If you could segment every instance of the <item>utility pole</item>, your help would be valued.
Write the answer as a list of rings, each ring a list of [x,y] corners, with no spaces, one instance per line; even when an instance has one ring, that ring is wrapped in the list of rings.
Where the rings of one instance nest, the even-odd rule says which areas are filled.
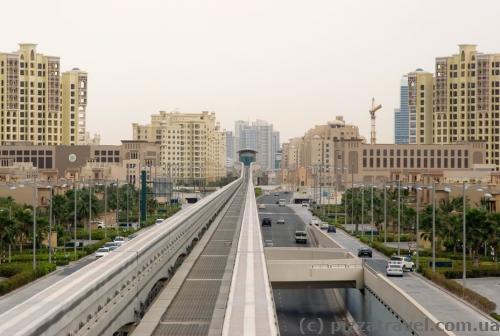
[[[38,199],[37,194],[37,177],[35,174],[34,178],[33,189],[34,187],[33,194],[33,270],[36,270],[36,237],[37,217],[36,219],[37,213],[36,215],[37,209],[37,203]]]
[[[49,254],[48,259],[49,263],[52,263],[52,228],[53,208],[53,190],[52,185],[49,186],[50,194],[49,214],[49,237],[48,241],[49,249]]]
[[[91,242],[92,238],[92,188],[91,184],[92,180],[90,177],[89,182],[89,226],[89,243]]]

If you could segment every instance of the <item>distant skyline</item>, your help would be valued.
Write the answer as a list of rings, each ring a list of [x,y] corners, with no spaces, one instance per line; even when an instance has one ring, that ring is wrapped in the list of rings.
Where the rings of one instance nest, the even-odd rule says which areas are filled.
[[[465,1],[343,1],[317,0],[313,2],[292,0],[256,1],[221,0],[199,1],[132,1],[124,0],[73,2],[57,0],[33,1],[10,2],[0,23],[0,51],[16,51],[20,42],[38,43],[38,52],[61,57],[62,71],[77,67],[88,72],[89,85],[87,115],[87,131],[101,134],[103,144],[118,144],[119,140],[132,138],[132,122],[147,123],[150,115],[162,110],[185,112],[213,111],[225,129],[232,130],[236,120],[264,119],[280,130],[283,143],[292,137],[302,136],[306,130],[343,114],[346,122],[358,125],[363,136],[369,140],[370,121],[368,111],[373,97],[384,106],[377,118],[378,143],[392,143],[394,138],[394,108],[398,107],[399,83],[402,75],[418,68],[434,73],[434,58],[458,53],[458,44],[478,44],[478,51],[487,53],[500,52],[500,26],[497,19],[500,3],[483,0],[472,3]],[[480,15],[474,15],[472,8],[484,8]]]

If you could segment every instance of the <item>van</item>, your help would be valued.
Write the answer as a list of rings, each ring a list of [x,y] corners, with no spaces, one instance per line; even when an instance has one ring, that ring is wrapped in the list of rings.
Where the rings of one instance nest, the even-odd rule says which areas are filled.
[[[297,243],[301,243],[306,244],[307,242],[307,233],[304,231],[296,231],[295,234],[295,242]]]

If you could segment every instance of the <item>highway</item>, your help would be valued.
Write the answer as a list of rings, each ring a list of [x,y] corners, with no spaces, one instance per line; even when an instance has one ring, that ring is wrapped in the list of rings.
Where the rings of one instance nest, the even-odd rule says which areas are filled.
[[[344,321],[346,317],[343,303],[339,303],[331,290],[317,289],[275,289],[273,291],[280,332],[280,336],[311,335],[332,335],[331,330],[325,326],[329,326],[333,322]],[[266,204],[266,209],[259,209],[259,218],[267,217],[272,218],[272,227],[261,227],[263,240],[273,240],[274,247],[307,246],[311,245],[296,244],[294,238],[295,230],[305,230],[305,223],[290,206],[280,207],[274,203],[281,198],[289,202],[291,194],[282,193],[275,197],[273,192],[268,196],[262,196],[256,201],[260,204]],[[335,335],[357,335],[352,332],[336,332]],[[308,324],[312,322],[316,324],[317,319],[321,319],[323,326]],[[277,219],[285,219],[285,224],[276,224]]]

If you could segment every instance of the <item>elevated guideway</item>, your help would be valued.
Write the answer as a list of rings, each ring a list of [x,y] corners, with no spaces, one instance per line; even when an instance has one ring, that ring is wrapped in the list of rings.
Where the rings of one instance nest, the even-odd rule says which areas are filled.
[[[101,259],[95,261],[16,306],[0,315],[0,335],[18,336],[33,335],[67,336],[86,335],[111,335],[127,326],[137,324],[144,315],[153,300],[161,284],[171,279],[175,269],[189,253],[198,241],[243,184],[244,180],[243,176],[171,217],[165,221],[141,233],[133,239]]]

